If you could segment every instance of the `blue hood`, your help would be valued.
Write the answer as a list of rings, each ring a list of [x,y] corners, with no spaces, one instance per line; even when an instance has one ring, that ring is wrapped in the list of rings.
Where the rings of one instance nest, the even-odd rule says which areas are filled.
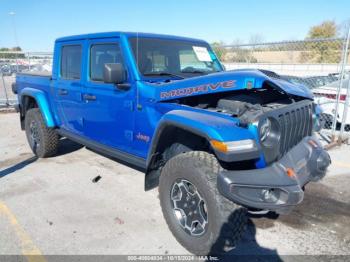
[[[234,71],[226,71],[203,76],[196,77],[175,81],[168,83],[146,84],[148,85],[155,86],[151,95],[148,88],[147,94],[153,96],[151,97],[157,101],[163,101],[185,97],[192,96],[238,90],[258,88],[262,88],[264,82],[269,81],[276,88],[288,94],[303,97],[309,99],[313,99],[313,94],[309,89],[302,85],[293,84],[287,81],[269,76],[258,70],[236,70]]]

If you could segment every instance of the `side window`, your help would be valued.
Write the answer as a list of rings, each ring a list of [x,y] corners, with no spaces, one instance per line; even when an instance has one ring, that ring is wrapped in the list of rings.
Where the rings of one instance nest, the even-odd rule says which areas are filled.
[[[82,51],[82,47],[79,45],[68,45],[62,47],[61,58],[61,77],[65,79],[80,79],[81,69]]]
[[[93,45],[91,46],[90,57],[90,79],[93,81],[103,81],[103,78],[104,64],[109,63],[123,63],[123,61],[119,44],[115,43],[111,44],[99,44]]]

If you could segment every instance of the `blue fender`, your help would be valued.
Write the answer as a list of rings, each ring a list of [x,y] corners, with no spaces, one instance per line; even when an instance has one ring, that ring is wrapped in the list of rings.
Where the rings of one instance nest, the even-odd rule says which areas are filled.
[[[24,96],[28,96],[33,97],[36,101],[39,107],[46,124],[46,126],[52,128],[56,126],[53,115],[51,111],[50,106],[48,102],[48,100],[44,92],[40,90],[32,88],[28,87],[24,88],[20,91],[19,96],[20,104],[24,104],[22,100]]]
[[[209,114],[187,110],[172,110],[164,115],[161,119],[159,123],[152,139],[151,147],[148,154],[147,165],[149,164],[156,149],[161,135],[164,129],[168,126],[175,126],[203,137],[210,141],[210,140],[225,141],[233,141],[247,139],[255,139],[254,133],[244,128],[239,127],[233,119],[228,119]]]

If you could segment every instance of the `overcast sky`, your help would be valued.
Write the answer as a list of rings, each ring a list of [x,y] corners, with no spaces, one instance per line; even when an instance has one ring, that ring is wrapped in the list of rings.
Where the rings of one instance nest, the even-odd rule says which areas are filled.
[[[334,20],[340,24],[350,19],[350,0],[291,0],[287,1],[277,0],[217,0],[213,1],[207,0],[60,0],[0,0],[0,47],[11,47],[16,45],[14,29],[12,22],[13,17],[18,39],[18,43],[25,51],[52,51],[54,39],[58,37],[75,34],[111,31],[133,31],[171,34],[205,39],[210,42],[219,41],[231,43],[238,38],[247,43],[253,35],[259,35],[266,41],[276,41],[296,39],[303,39],[311,26],[326,20]],[[15,12],[15,16],[10,16],[9,12]]]

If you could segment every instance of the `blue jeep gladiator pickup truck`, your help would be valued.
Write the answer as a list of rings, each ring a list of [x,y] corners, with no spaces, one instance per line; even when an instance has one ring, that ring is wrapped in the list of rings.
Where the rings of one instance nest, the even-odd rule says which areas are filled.
[[[305,184],[322,179],[330,162],[330,158],[313,134],[318,122],[311,92],[303,86],[287,82],[274,73],[262,70],[245,70],[225,71],[209,44],[201,40],[180,37],[151,34],[112,32],[65,37],[57,39],[55,43],[52,74],[18,73],[13,89],[18,95],[21,128],[25,131],[31,150],[39,157],[49,157],[55,154],[59,145],[60,137],[66,137],[105,155],[118,159],[145,172],[145,190],[159,186],[160,203],[166,221],[175,238],[192,253],[205,254],[210,251],[233,247],[245,228],[247,211],[273,211],[279,213],[286,213],[303,200]]]

